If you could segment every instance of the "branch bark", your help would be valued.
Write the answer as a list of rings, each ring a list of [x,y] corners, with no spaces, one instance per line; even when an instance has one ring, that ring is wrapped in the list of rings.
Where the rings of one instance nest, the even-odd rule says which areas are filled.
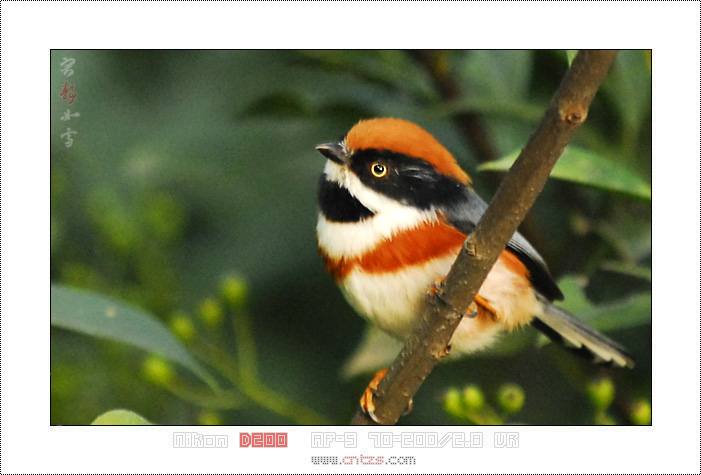
[[[445,102],[458,101],[469,95],[470,91],[463,86],[454,76],[454,72],[450,69],[449,60],[452,52],[442,50],[409,50],[408,54],[425,69],[432,79],[440,96]],[[499,159],[499,154],[496,147],[485,126],[483,117],[479,114],[471,112],[458,112],[451,118],[479,162],[485,162]],[[543,240],[543,236],[538,227],[533,224],[532,218],[528,215],[521,224],[521,233],[538,249]],[[496,190],[502,178],[499,174],[490,174],[482,179],[483,185],[488,185],[490,189]]]
[[[375,415],[381,424],[395,424],[424,380],[439,361],[445,357],[448,344],[461,319],[461,312],[452,309],[466,309],[474,298],[490,270],[543,188],[557,160],[574,133],[586,119],[589,107],[597,91],[616,55],[616,51],[585,51],[577,55],[550,103],[541,122],[498,189],[493,200],[472,233],[466,240],[446,279],[442,299],[434,299],[427,305],[417,329],[412,334],[380,384],[373,400],[376,408]],[[376,423],[359,409],[350,423],[356,425],[371,425]]]

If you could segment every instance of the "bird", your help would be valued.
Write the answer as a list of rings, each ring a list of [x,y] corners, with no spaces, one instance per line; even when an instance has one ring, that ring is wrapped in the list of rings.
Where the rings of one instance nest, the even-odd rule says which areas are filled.
[[[426,297],[437,293],[468,235],[474,230],[488,204],[472,189],[470,178],[453,156],[435,137],[418,125],[399,118],[375,118],[358,121],[341,141],[322,143],[315,148],[327,159],[318,186],[318,219],[316,228],[318,249],[327,270],[352,308],[361,316],[400,341],[405,341],[418,324]],[[553,303],[564,298],[543,258],[521,234],[516,231],[486,277],[472,303],[464,312],[449,344],[451,353],[468,354],[483,350],[494,344],[500,334],[530,324],[551,339],[596,362],[618,367],[634,367],[634,360],[626,349]],[[372,397],[386,369],[376,374],[361,398],[360,407],[375,420]]]

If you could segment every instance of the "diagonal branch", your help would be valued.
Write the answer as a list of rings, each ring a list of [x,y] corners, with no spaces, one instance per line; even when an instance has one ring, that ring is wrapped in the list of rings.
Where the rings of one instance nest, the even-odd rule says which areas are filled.
[[[491,268],[542,190],[553,167],[573,134],[587,118],[589,106],[615,57],[616,51],[581,51],[576,57],[549,105],[541,122],[501,184],[494,198],[473,232],[467,239],[446,279],[443,299],[434,299],[427,307],[418,327],[411,335],[379,386],[374,400],[376,417],[382,424],[395,424],[424,380],[440,360],[447,354],[446,349],[454,331],[460,322],[461,314],[452,309],[466,309],[474,298]],[[350,423],[360,425],[375,424],[368,416],[359,410]]]
[[[458,101],[471,93],[453,75],[449,65],[450,51],[438,50],[411,50],[407,53],[427,71],[440,95],[445,102]],[[485,126],[484,118],[478,113],[465,111],[461,111],[452,115],[453,121],[469,146],[478,161],[483,162],[495,160],[500,157],[497,149]],[[541,232],[527,216],[521,224],[521,231],[537,249],[543,238]],[[491,189],[496,189],[500,182],[500,176],[494,175],[485,177],[481,182],[488,184]]]

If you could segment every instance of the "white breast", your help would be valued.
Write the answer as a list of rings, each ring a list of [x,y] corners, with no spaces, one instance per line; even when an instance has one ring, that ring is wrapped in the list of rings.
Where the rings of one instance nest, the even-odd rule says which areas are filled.
[[[341,287],[348,301],[359,314],[391,335],[402,341],[406,340],[418,323],[422,306],[433,283],[443,278],[448,272],[456,256],[449,257],[434,260],[422,266],[414,266],[401,272],[392,274],[368,274],[360,270],[353,271],[342,283]],[[485,348],[491,344],[502,327],[497,321],[463,318],[451,341],[452,349],[454,353],[469,353]]]
[[[346,298],[359,314],[388,333],[404,341],[417,325],[424,301],[433,284],[445,278],[459,251],[459,247],[454,251],[419,265],[408,265],[399,271],[370,273],[358,265],[340,279],[339,284]],[[434,222],[439,219],[435,210],[423,211],[409,207],[381,195],[362,185],[356,176],[329,160],[324,172],[327,177],[345,187],[356,197],[360,196],[365,207],[376,213],[374,217],[354,223],[329,222],[320,214],[317,229],[319,247],[328,258],[349,260],[372,250],[382,242],[401,232],[414,228],[425,222]],[[527,278],[517,275],[501,262],[496,263],[478,293],[496,310],[496,318],[463,318],[451,341],[455,352],[471,352],[488,346],[502,328],[510,330],[528,321],[539,312],[540,306]]]
[[[422,306],[433,284],[446,276],[457,255],[451,255],[430,261],[423,265],[409,267],[400,272],[379,274],[369,274],[360,269],[353,270],[341,283],[341,288],[347,300],[359,314],[391,335],[405,341],[418,323]],[[510,330],[529,321],[542,311],[528,280],[515,274],[505,265],[498,260],[478,292],[497,312],[496,319],[463,318],[451,341],[453,353],[468,353],[489,347],[501,330]]]

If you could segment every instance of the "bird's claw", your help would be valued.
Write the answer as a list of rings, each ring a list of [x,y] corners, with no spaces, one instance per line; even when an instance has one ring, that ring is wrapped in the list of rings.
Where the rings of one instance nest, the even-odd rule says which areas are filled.
[[[360,399],[360,406],[363,412],[369,416],[376,423],[381,424],[375,413],[376,408],[373,399],[377,394],[377,389],[381,380],[382,380],[389,369],[384,369],[377,372],[368,385]],[[406,409],[402,414],[403,415],[409,414],[413,408],[413,400],[410,400]]]
[[[384,369],[379,371],[378,371],[369,383],[359,401],[361,409],[376,423],[380,423],[375,414],[375,405],[373,399],[373,397],[377,395],[377,389],[380,382],[384,377],[388,370]]]
[[[472,303],[468,308],[466,312],[461,315],[465,318],[469,318],[470,319],[474,318],[478,316],[478,307],[476,303],[472,301]]]
[[[443,304],[449,304],[444,297],[445,295],[445,291],[443,288],[444,281],[435,280],[432,284],[427,294],[427,298],[430,299],[436,298],[440,300]]]

